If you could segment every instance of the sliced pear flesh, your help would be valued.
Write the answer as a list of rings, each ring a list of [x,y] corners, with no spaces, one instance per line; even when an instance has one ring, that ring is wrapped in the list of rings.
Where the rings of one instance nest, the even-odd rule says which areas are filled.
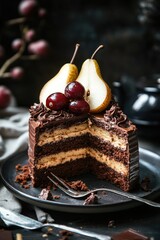
[[[77,80],[78,81],[84,86],[86,94],[86,99],[88,102],[90,106],[90,112],[93,113],[97,113],[101,112],[106,109],[111,99],[111,91],[107,83],[103,80],[98,63],[97,62],[95,59],[87,59],[82,65],[82,67],[78,77]]]

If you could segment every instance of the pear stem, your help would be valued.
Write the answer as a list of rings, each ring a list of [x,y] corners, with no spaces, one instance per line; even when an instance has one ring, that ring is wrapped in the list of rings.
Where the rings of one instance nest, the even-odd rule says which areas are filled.
[[[95,55],[100,49],[104,47],[103,45],[100,45],[94,52],[91,57],[91,59],[93,59]]]
[[[81,44],[76,44],[75,50],[71,60],[70,63],[72,64],[74,60],[77,53],[78,49],[80,45]]]

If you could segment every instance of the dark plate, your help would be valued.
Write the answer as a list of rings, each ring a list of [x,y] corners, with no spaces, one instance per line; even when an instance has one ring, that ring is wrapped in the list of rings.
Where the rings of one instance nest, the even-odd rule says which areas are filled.
[[[26,202],[43,208],[50,209],[56,211],[60,211],[76,213],[92,213],[111,212],[123,210],[138,206],[142,203],[111,193],[98,193],[98,203],[91,205],[83,205],[84,199],[79,200],[69,197],[64,194],[59,190],[53,191],[53,194],[60,195],[59,199],[52,201],[39,199],[38,197],[41,190],[40,188],[35,188],[31,187],[28,189],[22,188],[19,184],[15,182],[15,178],[16,174],[15,167],[19,163],[23,165],[27,163],[27,153],[23,152],[5,161],[2,166],[1,171],[1,177],[4,184],[16,197]],[[160,195],[160,157],[156,154],[150,151],[140,148],[140,180],[144,179],[145,177],[149,177],[151,184],[151,189],[149,192],[141,191],[143,190],[134,191],[133,194],[150,199],[154,199]],[[80,178],[85,182],[89,188],[105,187],[109,187],[117,189],[116,187],[110,184],[105,181],[96,179],[94,176],[87,174]]]

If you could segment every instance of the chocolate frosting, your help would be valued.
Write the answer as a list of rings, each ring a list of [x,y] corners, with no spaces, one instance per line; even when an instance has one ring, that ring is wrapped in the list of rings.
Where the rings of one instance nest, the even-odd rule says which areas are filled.
[[[118,105],[118,103],[114,102],[111,106],[111,108],[105,112],[104,116],[104,120],[106,124],[106,127],[109,129],[115,126],[116,125],[120,127],[127,127],[131,125],[131,122],[129,121],[127,117],[123,112]]]
[[[35,121],[39,121],[41,124],[41,125],[45,126],[47,124],[51,122],[54,123],[59,122],[59,121],[63,123],[65,121],[71,120],[72,118],[72,121],[79,119],[79,120],[87,118],[87,116],[86,114],[80,115],[76,115],[66,111],[62,110],[58,111],[52,110],[46,108],[43,103],[39,103],[39,104],[36,103],[32,106],[31,106],[29,110],[30,114],[30,119]]]
[[[131,127],[133,129],[135,129],[135,127],[132,123],[128,118],[127,115],[125,115],[119,106],[118,103],[113,100],[110,103],[110,104],[107,109],[103,113],[99,114],[90,115],[90,118],[91,122],[95,122],[96,124],[97,125],[107,130],[110,130],[116,127],[119,128],[127,129]]]
[[[58,124],[65,124],[77,121],[82,121],[88,118],[88,114],[86,114],[76,115],[68,111],[61,110],[59,111],[51,110],[45,107],[43,103],[39,103],[39,104],[35,103],[34,105],[30,107],[30,120],[38,121],[41,127],[43,126],[43,127],[47,125],[47,124],[51,124],[56,126]],[[119,106],[118,103],[113,100],[112,100],[106,111],[100,114],[90,115],[89,113],[89,117],[94,123],[94,121],[100,126],[106,129],[107,130],[114,128],[115,126],[125,128],[134,127],[134,126],[130,120],[128,119],[127,115],[125,115]]]

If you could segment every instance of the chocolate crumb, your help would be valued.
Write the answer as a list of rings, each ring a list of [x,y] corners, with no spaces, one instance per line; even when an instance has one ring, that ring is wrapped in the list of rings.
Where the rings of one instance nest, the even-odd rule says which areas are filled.
[[[143,178],[140,184],[140,186],[142,190],[147,192],[151,190],[150,187],[150,181],[149,177],[144,177],[146,178]]]
[[[83,204],[84,205],[94,204],[98,203],[98,198],[96,194],[95,193],[91,193],[85,200]]]
[[[39,195],[39,198],[43,200],[53,200],[53,197],[51,192],[50,189],[45,188],[43,189],[42,189]]]
[[[72,236],[74,234],[72,232],[65,230],[60,230],[59,233],[61,236],[62,237],[58,240],[69,240],[69,236]]]
[[[60,196],[58,195],[53,195],[53,199],[60,199]]]
[[[59,233],[63,236],[72,236],[74,234],[72,232],[65,230],[60,230]]]
[[[70,181],[72,182],[66,181],[66,184],[73,189],[76,190],[84,191],[88,191],[89,190],[86,184],[81,180],[77,180],[75,181]]]
[[[26,189],[30,188],[31,184],[29,183],[31,180],[31,178],[29,172],[29,168],[27,164],[23,166],[21,164],[17,164],[16,167],[15,166],[17,172],[18,172],[15,178],[15,182],[19,183],[22,187]]]

